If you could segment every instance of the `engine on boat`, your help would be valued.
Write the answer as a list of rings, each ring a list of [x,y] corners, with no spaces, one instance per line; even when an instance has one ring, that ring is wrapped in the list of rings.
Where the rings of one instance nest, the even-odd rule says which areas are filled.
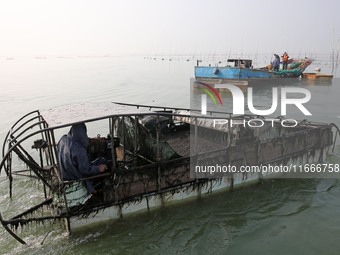
[[[101,135],[97,135],[97,137],[93,138],[89,138],[89,144],[87,148],[87,150],[92,160],[100,157],[104,157],[107,160],[111,160],[112,158],[111,150],[112,146],[112,139],[110,135],[108,133],[107,137],[101,137]],[[114,149],[118,148],[120,145],[120,139],[114,136],[113,141]]]

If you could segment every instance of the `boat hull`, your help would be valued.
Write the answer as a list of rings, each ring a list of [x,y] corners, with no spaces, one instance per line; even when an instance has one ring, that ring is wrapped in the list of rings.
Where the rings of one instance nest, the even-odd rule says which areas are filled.
[[[195,67],[195,75],[196,79],[199,78],[204,78],[227,79],[245,80],[250,79],[264,79],[275,78],[276,76],[273,72],[264,71],[256,69],[241,68],[227,67],[207,67],[201,66],[203,67]]]
[[[199,198],[206,195],[224,191],[227,192],[237,188],[256,183],[264,179],[278,177],[278,174],[271,174],[263,175],[259,173],[249,173],[247,174],[237,173],[232,176],[223,176],[222,178],[214,179],[209,179],[199,185],[195,182],[189,183],[178,188],[158,193],[145,194],[141,197],[137,197],[125,202],[121,201],[118,203],[99,211],[93,213],[93,217],[90,216],[85,218],[76,216],[70,218],[70,227],[74,230],[80,229],[85,226],[92,224],[110,220],[117,220],[123,217],[139,212],[141,213],[173,204],[182,201],[186,201]],[[285,158],[292,164],[298,165],[310,162],[320,162],[320,159],[325,158],[330,148],[330,147],[322,149],[318,149],[304,153],[298,156]],[[287,164],[282,160],[271,163],[278,166],[282,164]]]
[[[201,66],[203,67],[195,67],[195,75],[196,79],[204,78],[217,79],[243,80],[263,80],[279,78],[296,78],[300,76],[302,72],[296,71],[281,71],[277,72],[265,70],[257,69],[242,68],[226,67],[207,67]]]

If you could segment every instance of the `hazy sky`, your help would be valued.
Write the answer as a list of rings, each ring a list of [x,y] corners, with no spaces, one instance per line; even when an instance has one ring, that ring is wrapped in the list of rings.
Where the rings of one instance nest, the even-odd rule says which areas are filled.
[[[0,56],[13,56],[76,55],[142,54],[148,55],[163,54],[225,54],[229,52],[253,53],[282,52],[286,50],[290,52],[318,52],[327,53],[331,52],[333,34],[337,45],[340,38],[340,0],[309,1],[287,0],[282,1],[264,0],[192,0],[124,0],[120,1],[110,0],[0,0]]]

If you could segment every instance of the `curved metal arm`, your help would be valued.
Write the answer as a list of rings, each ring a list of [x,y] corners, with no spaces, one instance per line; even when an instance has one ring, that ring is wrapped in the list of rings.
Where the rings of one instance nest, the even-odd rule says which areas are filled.
[[[14,238],[19,242],[22,244],[25,244],[23,245],[27,244],[27,243],[13,232],[7,225],[3,219],[1,213],[0,214],[0,219],[1,223],[5,229],[6,229],[9,234],[13,236],[13,238]]]

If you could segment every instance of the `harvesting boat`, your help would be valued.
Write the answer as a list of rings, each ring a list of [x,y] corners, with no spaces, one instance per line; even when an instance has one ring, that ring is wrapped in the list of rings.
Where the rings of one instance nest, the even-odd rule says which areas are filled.
[[[12,200],[23,199],[17,188],[23,182],[25,186],[25,194],[29,195],[21,212],[13,204],[1,209],[0,218],[2,226],[20,243],[25,244],[25,240],[17,235],[16,228],[35,222],[64,221],[67,232],[75,228],[95,222],[110,219],[117,219],[127,214],[162,206],[172,201],[202,196],[220,190],[229,190],[247,183],[257,182],[263,179],[278,176],[278,172],[263,171],[262,167],[299,166],[307,163],[323,162],[333,143],[333,125],[303,121],[291,126],[290,121],[280,118],[273,120],[250,115],[235,116],[228,113],[201,115],[196,110],[115,103],[81,103],[30,112],[18,120],[10,129],[3,143],[0,170],[5,171],[9,184],[9,196]],[[65,180],[62,175],[58,158],[57,140],[72,126],[79,123],[86,123],[89,134],[98,134],[89,139],[88,153],[93,158],[102,157],[106,159],[108,169],[99,175],[73,180]],[[84,185],[85,180],[96,183],[98,191],[95,195],[88,194]],[[232,166],[233,170],[219,172],[205,169],[206,165]],[[257,171],[241,172],[241,167],[256,166]],[[229,124],[216,124],[216,120],[226,120]]]
[[[228,59],[228,64],[224,67],[200,66],[198,64],[195,68],[195,77],[197,80],[212,79],[220,80],[224,82],[239,80],[243,80],[247,81],[252,80],[260,80],[288,78],[295,78],[299,77],[312,62],[312,59],[306,58],[304,59],[289,59],[288,70],[282,70],[274,71],[267,67],[259,68],[253,68],[252,64],[252,60],[248,59]]]

